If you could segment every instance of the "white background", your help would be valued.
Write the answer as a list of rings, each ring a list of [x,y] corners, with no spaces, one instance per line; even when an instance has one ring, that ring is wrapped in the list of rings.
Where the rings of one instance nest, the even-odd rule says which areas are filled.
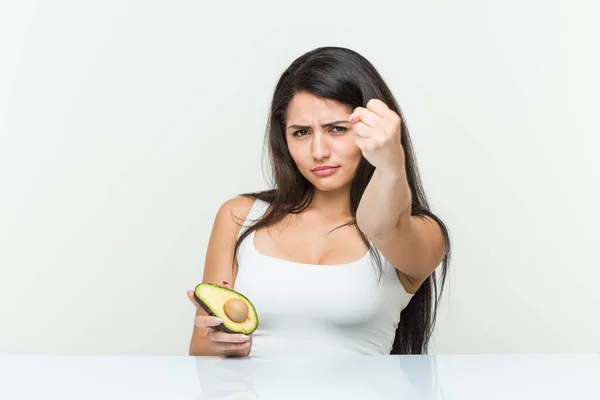
[[[596,117],[599,104],[598,3],[591,1],[535,1],[303,2],[97,1],[1,1],[0,7],[0,352],[51,354],[187,354],[195,311],[184,293],[201,281],[206,245],[219,204],[239,193],[267,188],[262,169],[262,144],[270,98],[279,75],[298,55],[321,45],[347,46],[364,55],[379,69],[397,97],[413,139],[425,187],[433,209],[449,226],[454,246],[449,286],[443,300],[432,351],[438,353],[484,353],[600,352],[600,264],[598,260],[600,188],[599,131]]]

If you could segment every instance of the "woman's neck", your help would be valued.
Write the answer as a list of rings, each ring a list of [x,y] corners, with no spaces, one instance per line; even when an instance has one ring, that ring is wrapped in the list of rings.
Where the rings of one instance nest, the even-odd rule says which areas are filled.
[[[350,218],[351,216],[349,190],[328,191],[328,192],[319,191],[315,189],[311,203],[308,209],[328,217]]]

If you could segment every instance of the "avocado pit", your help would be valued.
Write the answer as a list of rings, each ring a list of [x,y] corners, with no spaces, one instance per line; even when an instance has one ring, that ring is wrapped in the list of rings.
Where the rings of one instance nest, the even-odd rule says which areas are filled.
[[[224,304],[223,309],[228,318],[237,323],[244,322],[247,318],[249,313],[249,309],[247,304],[243,301],[238,299],[228,299]]]

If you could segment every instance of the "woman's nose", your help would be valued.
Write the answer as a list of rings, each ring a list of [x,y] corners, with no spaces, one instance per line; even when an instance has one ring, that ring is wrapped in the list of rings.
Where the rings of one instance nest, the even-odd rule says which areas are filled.
[[[328,141],[327,135],[321,132],[317,132],[313,135],[312,148],[312,154],[315,159],[320,159],[325,158],[330,156],[330,147]]]

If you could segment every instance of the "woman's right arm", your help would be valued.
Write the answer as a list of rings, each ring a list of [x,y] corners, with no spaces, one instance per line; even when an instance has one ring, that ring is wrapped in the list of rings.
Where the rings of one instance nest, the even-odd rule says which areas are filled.
[[[226,281],[229,287],[233,289],[237,270],[237,262],[234,258],[233,252],[236,241],[241,228],[236,221],[241,222],[245,219],[255,199],[239,196],[223,202],[216,215],[207,247],[203,277],[203,282],[211,283],[223,286]],[[200,355],[213,356],[244,356],[249,354],[250,346],[243,347],[242,335],[233,335],[225,334],[207,326],[210,321],[206,313],[193,298],[193,290],[189,290],[188,297],[196,306],[196,311],[192,336],[189,348],[189,355],[194,356]],[[225,348],[230,349],[225,353]],[[214,342],[223,340],[225,342]]]

